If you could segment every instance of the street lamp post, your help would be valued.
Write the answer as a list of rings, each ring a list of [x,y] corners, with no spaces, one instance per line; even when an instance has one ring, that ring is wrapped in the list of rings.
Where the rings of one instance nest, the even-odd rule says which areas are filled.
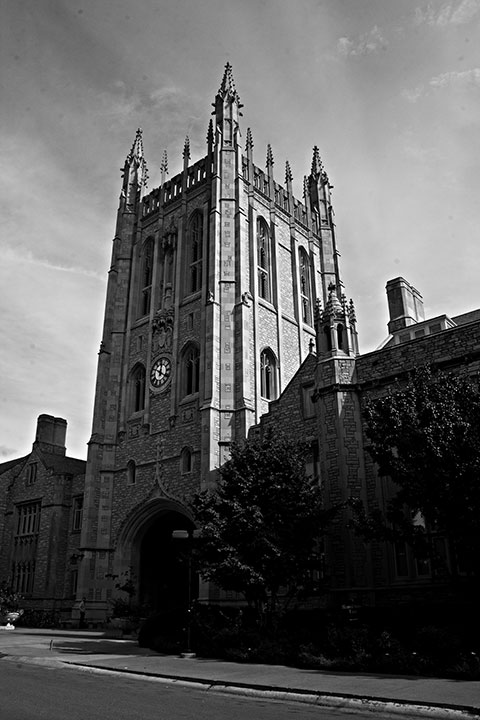
[[[177,540],[188,541],[187,552],[187,570],[188,574],[187,595],[187,635],[187,649],[181,653],[181,657],[187,658],[191,658],[195,657],[195,653],[191,649],[191,615],[192,593],[192,540],[199,535],[199,530],[187,531],[189,530],[172,530],[172,539]]]

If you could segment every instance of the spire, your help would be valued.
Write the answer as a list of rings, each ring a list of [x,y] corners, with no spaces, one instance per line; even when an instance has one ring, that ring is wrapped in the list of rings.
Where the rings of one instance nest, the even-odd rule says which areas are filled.
[[[348,309],[349,318],[351,323],[352,324],[356,323],[356,314],[355,307],[353,299],[350,299]]]
[[[188,160],[189,158],[190,160],[190,143],[188,135],[187,135],[185,139],[184,147],[183,152],[183,158]]]
[[[233,77],[232,66],[227,62],[221,84],[215,99],[214,106],[214,114],[216,118],[216,129],[220,131],[223,146],[233,146],[238,144],[240,109],[244,106],[240,103],[240,99],[236,89]]]
[[[292,182],[293,178],[291,168],[288,160],[286,160],[285,167],[285,183],[287,186]]]
[[[124,167],[122,171],[123,184],[122,189],[122,194],[125,198],[127,206],[133,206],[138,198],[142,187],[147,186],[148,176],[147,166],[144,156],[142,130],[138,127],[132,147],[125,161]]]
[[[165,184],[166,176],[168,173],[168,160],[167,153],[166,149],[165,149],[162,156],[162,160],[160,165],[161,177],[161,185]]]
[[[127,158],[128,161],[131,161],[134,157],[138,158],[143,157],[143,144],[142,129],[138,128],[136,132],[135,140],[134,141],[130,152]]]
[[[214,139],[213,124],[212,119],[210,118],[208,127],[207,132],[206,140],[208,145],[209,145],[213,144]]]
[[[335,283],[330,283],[328,287],[328,298],[323,315],[325,320],[328,317],[332,317],[340,316],[345,314],[345,309],[337,294],[337,289]]]
[[[237,91],[236,91],[232,68],[231,64],[228,61],[225,66],[225,69],[222,81],[218,93],[223,99],[230,98],[238,103],[239,108],[243,107],[240,102],[240,98]]]
[[[135,165],[140,172],[138,180],[140,184],[146,186],[148,178],[148,172],[145,159],[144,159],[143,136],[142,128],[138,128],[136,134],[132,147],[125,163],[131,166]]]
[[[271,145],[267,144],[266,165],[267,169],[272,167],[274,163],[273,155]]]
[[[247,128],[246,141],[246,149],[247,151],[253,149],[254,146],[252,134],[250,127]]]
[[[311,170],[311,174],[316,180],[320,177],[324,171],[323,163],[321,159],[318,146],[315,145],[313,149],[312,165]]]
[[[308,208],[309,206],[309,184],[307,176],[304,176],[303,181],[303,195],[306,207]]]

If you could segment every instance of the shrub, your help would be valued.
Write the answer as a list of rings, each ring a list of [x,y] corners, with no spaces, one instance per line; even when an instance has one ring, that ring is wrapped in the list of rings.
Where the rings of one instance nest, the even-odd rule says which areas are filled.
[[[438,616],[438,625],[414,626],[414,611],[391,613],[360,613],[358,620],[351,622],[345,614],[325,610],[303,611],[297,610],[276,618],[263,618],[260,622],[256,613],[248,608],[215,607],[198,605],[193,608],[191,620],[192,647],[199,656],[220,658],[237,662],[252,662],[289,665],[316,670],[360,671],[409,674],[470,679],[480,679],[480,642],[470,629],[468,633],[461,627],[442,625]],[[140,644],[164,653],[177,652],[185,648],[185,614],[165,613],[149,619],[142,628],[139,637]],[[423,621],[427,614],[420,613],[419,621]]]
[[[185,619],[184,614],[177,611],[166,611],[147,618],[143,623],[140,628],[138,636],[138,642],[140,647],[147,647],[161,653],[167,653],[178,652],[185,649]]]

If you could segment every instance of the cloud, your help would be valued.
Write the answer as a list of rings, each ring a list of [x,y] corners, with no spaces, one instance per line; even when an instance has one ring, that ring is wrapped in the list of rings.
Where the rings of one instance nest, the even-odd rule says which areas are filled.
[[[356,56],[365,55],[378,52],[384,50],[388,47],[388,42],[383,36],[378,26],[376,25],[367,33],[365,33],[352,40],[350,37],[340,37],[337,43],[337,50],[340,55],[347,56]]]
[[[480,68],[474,68],[464,71],[450,71],[431,78],[426,85],[420,85],[412,89],[404,89],[401,96],[409,102],[414,103],[419,99],[428,95],[437,90],[445,88],[460,89],[480,87]]]
[[[429,83],[430,87],[436,88],[451,87],[480,87],[480,68],[475,68],[465,71],[455,71],[444,73],[432,78]]]
[[[401,94],[404,99],[411,103],[415,103],[424,93],[424,86],[422,85],[412,89],[404,89]]]
[[[460,0],[456,2],[449,2],[445,3],[439,7],[430,2],[415,9],[414,21],[416,25],[425,24],[432,26],[444,27],[450,25],[459,25],[468,23],[480,11],[480,0]]]
[[[9,261],[19,263],[26,263],[33,264],[40,268],[43,268],[60,272],[71,273],[76,275],[94,278],[103,283],[105,282],[105,273],[96,271],[85,267],[54,263],[46,259],[35,256],[30,249],[24,248],[19,252],[13,247],[6,246],[2,248],[2,258],[3,262]]]
[[[6,457],[11,455],[15,453],[16,451],[15,449],[7,447],[7,446],[0,445],[0,457]]]

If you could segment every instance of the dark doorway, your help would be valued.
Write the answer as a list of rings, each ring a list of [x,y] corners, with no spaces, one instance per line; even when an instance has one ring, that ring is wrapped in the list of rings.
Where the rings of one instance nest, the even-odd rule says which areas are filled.
[[[189,561],[191,550],[190,540],[172,539],[173,530],[185,530],[189,532],[193,531],[193,523],[186,517],[180,513],[168,512],[157,517],[146,531],[141,542],[140,551],[140,602],[148,607],[151,613],[159,613],[172,610],[187,609],[189,593],[189,566],[191,575],[190,580],[190,591],[192,600],[198,596],[197,580],[191,569],[191,565]]]

